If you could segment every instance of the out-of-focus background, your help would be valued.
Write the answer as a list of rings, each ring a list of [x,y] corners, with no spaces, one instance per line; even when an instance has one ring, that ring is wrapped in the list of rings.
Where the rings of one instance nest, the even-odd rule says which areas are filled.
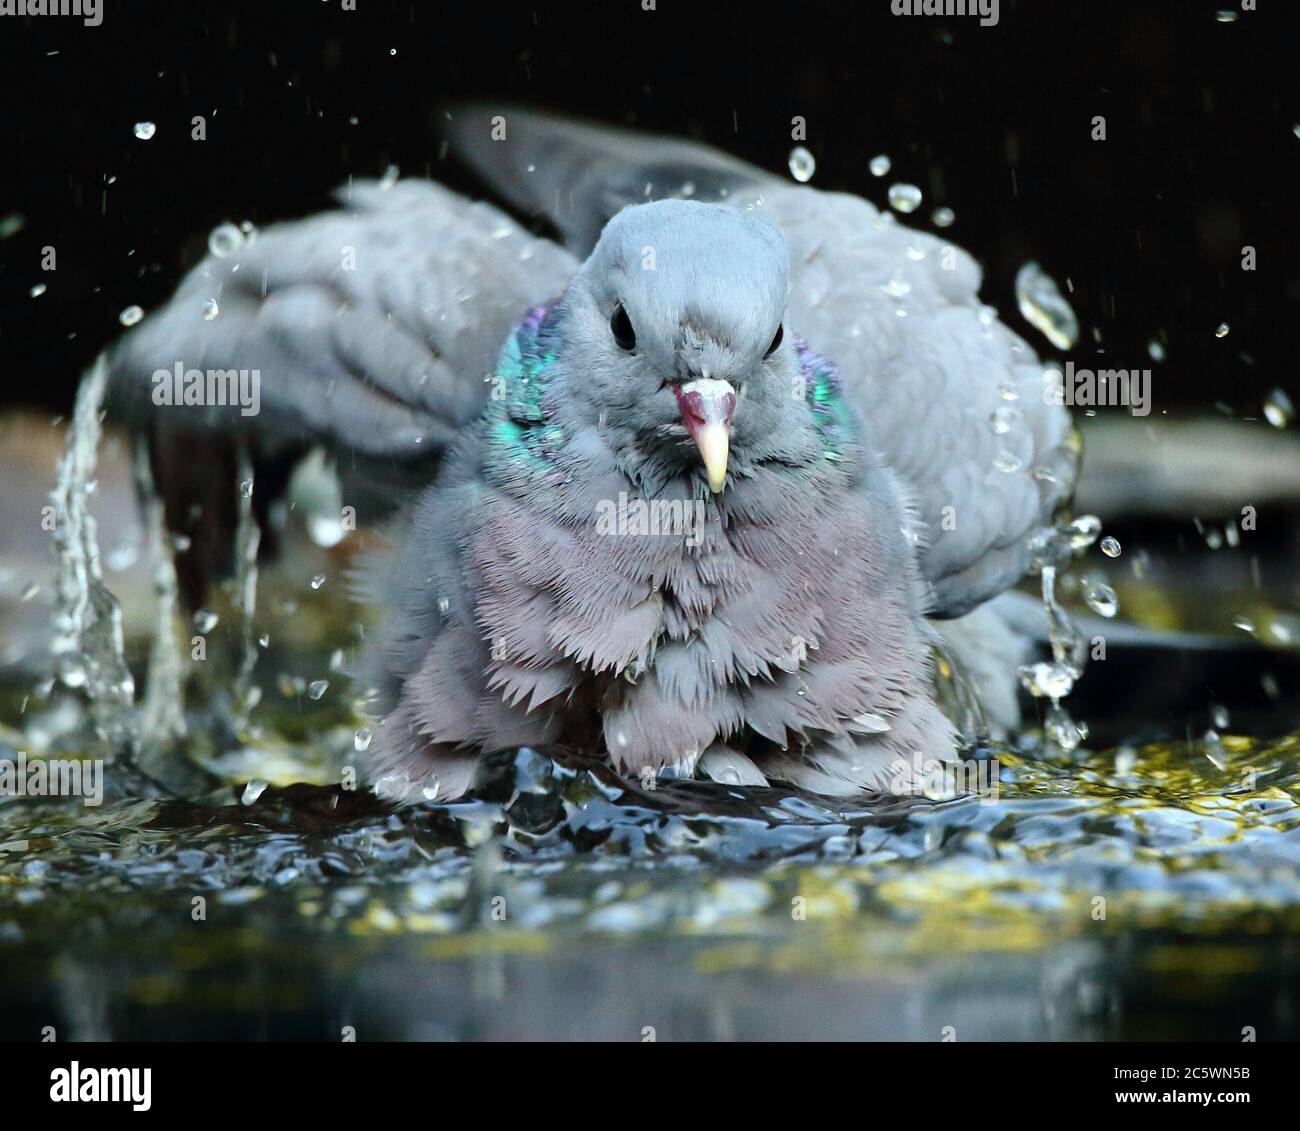
[[[957,214],[950,234],[986,266],[988,300],[1010,317],[1015,270],[1034,257],[1065,287],[1085,329],[1075,365],[1102,359],[1115,368],[1152,367],[1156,412],[1192,407],[1255,417],[1273,386],[1293,384],[1300,344],[1300,226],[1293,187],[1300,181],[1300,96],[1293,69],[1298,14],[1286,3],[1242,13],[1236,0],[1089,0],[1085,4],[1001,0],[997,26],[981,27],[976,17],[893,16],[890,2],[780,4],[622,0],[552,4],[407,3],[396,0],[284,0],[275,4],[104,2],[100,27],[65,18],[5,18],[0,41],[0,349],[5,400],[67,409],[78,374],[116,332],[121,309],[156,306],[203,251],[207,232],[225,219],[265,224],[327,207],[329,191],[354,176],[380,176],[388,165],[471,189],[474,183],[441,159],[432,122],[441,105],[462,98],[502,99],[704,139],[772,169],[785,166],[794,116],[805,117],[816,186],[864,193],[881,206],[893,180],[915,182],[927,197],[914,221],[945,205]],[[873,178],[867,163],[881,152],[893,160],[890,175]],[[1241,271],[1243,245],[1257,248],[1257,270]],[[41,270],[43,247],[57,248],[57,271]],[[193,117],[204,117],[207,141],[191,141]],[[1092,141],[1095,116],[1105,117],[1107,140]],[[132,133],[142,120],[157,125],[147,142]]]

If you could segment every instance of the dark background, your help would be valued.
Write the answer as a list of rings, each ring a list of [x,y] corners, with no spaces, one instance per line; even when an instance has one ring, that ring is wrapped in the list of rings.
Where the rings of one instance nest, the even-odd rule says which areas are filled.
[[[704,139],[773,169],[786,164],[792,115],[804,115],[818,166],[813,185],[861,192],[882,206],[891,180],[915,181],[927,194],[913,221],[928,228],[931,208],[945,203],[958,213],[951,235],[986,265],[985,297],[1042,350],[1047,345],[1016,316],[1011,281],[1023,260],[1036,257],[1063,284],[1068,275],[1084,333],[1075,364],[1096,360],[1095,326],[1110,366],[1153,368],[1155,411],[1189,407],[1257,416],[1260,398],[1279,385],[1300,403],[1296,377],[1300,268],[1296,207],[1300,168],[1297,3],[1269,0],[1227,24],[1214,15],[1240,0],[1002,1],[998,26],[984,29],[975,17],[893,17],[888,0],[820,5],[662,0],[648,13],[638,0],[564,4],[435,3],[323,0],[161,4],[104,0],[102,26],[85,28],[79,19],[0,17],[0,217],[20,214],[25,226],[0,244],[0,397],[66,410],[79,373],[120,329],[116,316],[127,305],[157,306],[202,252],[207,231],[225,219],[263,224],[327,207],[329,191],[350,176],[378,176],[389,163],[472,190],[474,182],[439,157],[433,125],[436,106],[471,96],[537,105]],[[884,180],[868,175],[868,158],[885,151],[895,166]],[[1240,270],[1242,244],[1258,248],[1258,271]],[[192,115],[207,117],[208,141],[190,141]],[[40,248],[57,247],[58,271],[40,271]],[[1091,141],[1091,118],[1106,115],[1109,140]],[[1147,359],[1152,337],[1168,342],[1164,365]],[[134,121],[157,122],[152,141],[133,138]]]

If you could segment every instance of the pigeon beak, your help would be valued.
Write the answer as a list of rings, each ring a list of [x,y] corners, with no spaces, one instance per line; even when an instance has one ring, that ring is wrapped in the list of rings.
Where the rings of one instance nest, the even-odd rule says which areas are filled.
[[[699,450],[707,475],[710,490],[716,495],[723,490],[727,472],[731,423],[736,404],[735,390],[727,381],[713,379],[698,379],[674,388],[682,420]]]

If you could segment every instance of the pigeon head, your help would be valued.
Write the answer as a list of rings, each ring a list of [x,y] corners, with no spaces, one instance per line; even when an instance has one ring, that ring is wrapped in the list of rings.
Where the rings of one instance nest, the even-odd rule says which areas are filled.
[[[608,223],[595,249],[566,292],[567,337],[585,368],[569,389],[583,416],[647,475],[676,475],[698,467],[714,494],[723,491],[729,467],[736,473],[793,410],[790,392],[796,365],[782,325],[788,290],[788,255],[783,237],[774,227],[752,215],[713,204],[668,200],[625,208]]]

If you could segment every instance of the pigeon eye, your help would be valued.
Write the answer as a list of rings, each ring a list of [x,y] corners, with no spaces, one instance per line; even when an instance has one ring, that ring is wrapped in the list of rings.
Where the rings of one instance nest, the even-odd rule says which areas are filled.
[[[610,323],[611,331],[616,342],[621,349],[629,352],[636,347],[636,335],[626,311],[621,303],[615,306]]]
[[[769,358],[779,347],[783,340],[783,324],[779,324],[773,339],[764,356]]]

